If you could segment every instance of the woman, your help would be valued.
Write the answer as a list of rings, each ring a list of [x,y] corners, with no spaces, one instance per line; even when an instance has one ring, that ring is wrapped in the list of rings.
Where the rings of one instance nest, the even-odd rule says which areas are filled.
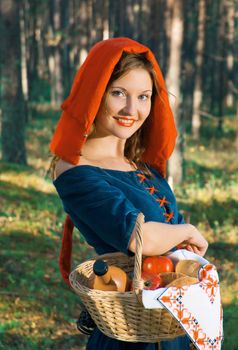
[[[143,227],[143,255],[149,256],[163,254],[181,244],[187,245],[187,249],[204,256],[208,245],[205,239],[195,227],[185,223],[178,211],[175,198],[165,179],[166,162],[173,150],[176,137],[176,132],[164,81],[158,65],[151,51],[146,47],[128,38],[116,38],[100,42],[94,46],[76,76],[70,95],[62,105],[64,111],[51,142],[51,151],[57,156],[54,163],[55,185],[67,214],[60,260],[61,272],[67,283],[70,269],[71,239],[73,224],[77,227],[98,254],[119,251],[129,254],[135,253],[135,227],[138,214],[142,212],[146,218]],[[157,349],[157,344],[139,343],[128,343],[109,338],[103,334],[96,328],[89,339],[87,350],[97,349],[102,350],[127,349],[148,350]],[[162,350],[189,350],[189,341],[187,337],[181,337],[172,341],[161,342]]]

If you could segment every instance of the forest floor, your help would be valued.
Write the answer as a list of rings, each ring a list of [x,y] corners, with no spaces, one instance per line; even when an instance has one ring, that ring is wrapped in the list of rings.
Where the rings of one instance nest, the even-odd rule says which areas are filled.
[[[49,349],[76,350],[84,349],[87,338],[76,330],[75,321],[80,313],[80,305],[78,297],[72,293],[62,280],[58,268],[58,260],[62,228],[65,215],[50,178],[46,173],[50,163],[48,144],[59,115],[49,109],[41,109],[35,111],[27,129],[27,137],[28,167],[1,163],[0,182],[0,223],[1,227],[0,248],[0,350],[45,350]],[[210,243],[206,258],[216,265],[220,274],[222,299],[224,310],[224,320],[225,338],[223,350],[238,350],[237,326],[238,322],[238,261],[237,257],[238,247],[238,173],[237,150],[235,146],[235,133],[238,126],[233,118],[225,118],[223,131],[219,133],[211,121],[206,121],[198,144],[186,137],[185,154],[185,179],[182,185],[175,188],[178,204],[186,219],[199,227]],[[75,229],[73,258],[76,265],[94,254]]]

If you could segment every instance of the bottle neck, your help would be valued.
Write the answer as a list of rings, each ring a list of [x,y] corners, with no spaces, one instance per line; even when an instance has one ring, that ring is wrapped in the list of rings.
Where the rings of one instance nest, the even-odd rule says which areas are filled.
[[[108,271],[103,275],[99,277],[103,280],[103,281],[105,284],[109,284],[111,280],[111,275],[109,271],[109,268]]]

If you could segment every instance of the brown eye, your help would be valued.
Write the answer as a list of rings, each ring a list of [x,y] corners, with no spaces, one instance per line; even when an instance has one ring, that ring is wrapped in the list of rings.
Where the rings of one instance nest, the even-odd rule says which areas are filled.
[[[149,99],[150,99],[150,95],[144,94],[141,95],[140,94],[138,98],[143,101],[145,101]]]
[[[121,97],[125,96],[125,93],[123,91],[119,90],[113,90],[111,93],[112,96],[117,96]]]

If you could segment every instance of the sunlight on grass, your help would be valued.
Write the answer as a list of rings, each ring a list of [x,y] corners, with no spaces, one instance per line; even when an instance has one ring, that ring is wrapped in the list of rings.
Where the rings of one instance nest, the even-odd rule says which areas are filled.
[[[28,172],[14,173],[16,172],[6,171],[8,172],[1,173],[0,176],[0,180],[6,181],[12,184],[21,185],[21,187],[26,188],[32,187],[33,188],[38,191],[40,191],[46,193],[55,193],[55,190],[52,184],[49,180],[39,176],[35,173],[32,174]]]

